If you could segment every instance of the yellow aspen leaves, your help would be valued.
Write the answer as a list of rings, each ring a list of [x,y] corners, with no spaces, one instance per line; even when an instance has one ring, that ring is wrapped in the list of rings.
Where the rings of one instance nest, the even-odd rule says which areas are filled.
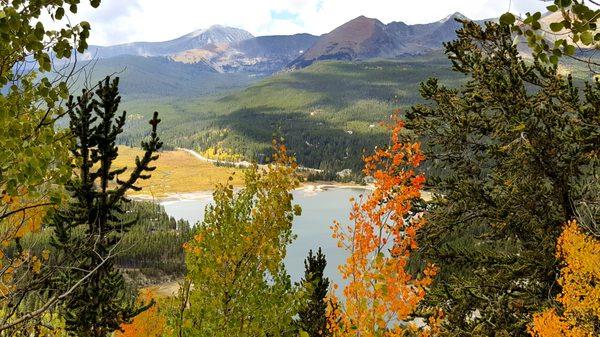
[[[569,221],[557,242],[557,257],[563,261],[563,265],[558,283],[562,288],[562,293],[556,298],[561,308],[552,308],[535,315],[529,331],[533,337],[552,337],[556,336],[577,337],[584,337],[599,336],[600,328],[597,324],[600,320],[600,255],[600,240],[590,235],[584,233],[575,221]]]

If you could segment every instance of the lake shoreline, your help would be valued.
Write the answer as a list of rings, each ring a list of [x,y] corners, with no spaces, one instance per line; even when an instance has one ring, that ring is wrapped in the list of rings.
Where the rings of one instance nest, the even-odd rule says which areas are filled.
[[[175,192],[164,195],[157,196],[146,194],[137,194],[128,196],[130,199],[138,201],[152,201],[160,203],[164,202],[181,201],[201,200],[203,199],[212,198],[213,190],[201,190],[194,192],[189,192],[181,193]],[[349,183],[344,183],[321,181],[314,182],[303,182],[300,187],[297,188],[293,191],[301,191],[309,193],[316,193],[334,189],[351,189],[372,190],[375,188],[370,185],[364,185]]]

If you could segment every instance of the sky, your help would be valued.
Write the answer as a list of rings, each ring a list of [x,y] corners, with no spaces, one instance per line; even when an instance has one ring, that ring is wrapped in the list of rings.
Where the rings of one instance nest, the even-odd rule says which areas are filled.
[[[329,32],[338,26],[360,15],[379,19],[383,22],[402,21],[409,24],[435,22],[455,12],[459,12],[472,19],[482,19],[496,17],[510,9],[513,13],[522,14],[539,10],[543,11],[548,4],[540,0],[252,0],[102,0],[99,8],[94,9],[88,4],[81,7],[78,14],[68,17],[73,22],[84,20],[91,22],[92,30],[89,43],[99,45],[111,45],[139,41],[165,41],[216,24],[245,29],[256,36],[265,35],[308,33],[318,35]]]

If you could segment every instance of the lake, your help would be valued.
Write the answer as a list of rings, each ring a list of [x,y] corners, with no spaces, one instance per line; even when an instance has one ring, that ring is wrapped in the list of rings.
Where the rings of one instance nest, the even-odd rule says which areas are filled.
[[[366,189],[350,188],[332,188],[320,191],[298,190],[293,191],[294,201],[302,207],[302,215],[294,219],[293,231],[297,236],[296,240],[289,246],[285,263],[293,282],[300,280],[304,272],[304,261],[310,249],[314,251],[321,247],[327,259],[326,276],[336,283],[341,284],[340,276],[336,267],[344,262],[346,254],[343,250],[337,247],[337,241],[331,237],[332,232],[330,227],[335,219],[343,223],[348,223],[348,216],[351,209],[350,198],[359,198],[361,194],[368,193]],[[204,209],[211,201],[211,197],[207,196],[188,200],[165,201],[161,203],[169,215],[179,219],[184,219],[193,224],[203,220]]]

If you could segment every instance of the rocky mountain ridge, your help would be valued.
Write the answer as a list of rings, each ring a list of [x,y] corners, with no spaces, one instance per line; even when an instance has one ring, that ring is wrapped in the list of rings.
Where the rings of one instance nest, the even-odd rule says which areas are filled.
[[[216,25],[204,30],[199,30],[169,41],[159,42],[138,42],[107,47],[91,46],[84,58],[107,58],[125,55],[153,57],[157,56],[168,57],[177,62],[199,65],[217,72],[230,73],[250,73],[260,75],[267,75],[284,70],[302,68],[321,60],[360,60],[374,58],[386,58],[391,59],[406,55],[417,55],[429,53],[443,48],[443,43],[456,38],[455,31],[461,26],[457,19],[467,19],[463,14],[455,13],[433,23],[409,25],[401,21],[385,24],[376,19],[360,16],[347,22],[328,33],[320,36],[305,34],[262,36],[255,37],[250,33],[241,29]]]
[[[99,58],[99,59],[125,55],[146,56],[168,56],[188,50],[202,48],[214,44],[226,44],[253,38],[254,36],[248,32],[242,29],[218,25],[214,25],[206,29],[198,30],[168,41],[158,42],[136,42],[111,46],[90,46],[84,56],[87,58]]]

